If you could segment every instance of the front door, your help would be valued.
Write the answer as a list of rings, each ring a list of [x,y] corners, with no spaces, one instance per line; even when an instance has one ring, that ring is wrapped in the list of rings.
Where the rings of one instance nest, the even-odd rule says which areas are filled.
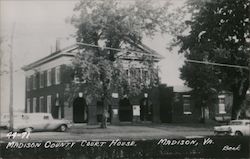
[[[128,98],[124,98],[120,100],[119,103],[119,120],[122,121],[132,121],[133,114],[132,110],[132,106]]]
[[[160,87],[159,102],[160,100],[160,119],[162,123],[168,123],[172,122],[172,113],[173,97],[173,92],[172,88],[166,87]]]
[[[73,122],[76,123],[82,123],[86,122],[86,102],[84,98],[78,97],[74,100],[73,105]]]

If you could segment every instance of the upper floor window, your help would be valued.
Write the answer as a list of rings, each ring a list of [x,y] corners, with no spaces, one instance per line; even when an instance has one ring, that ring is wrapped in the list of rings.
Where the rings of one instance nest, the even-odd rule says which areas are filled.
[[[145,69],[141,68],[131,68],[127,70],[126,69],[126,74],[128,78],[128,82],[130,85],[132,81],[132,83],[134,82],[138,82],[146,86],[148,86],[150,84],[150,80],[149,71]]]
[[[32,83],[33,87],[34,91],[37,87],[36,86],[36,81],[37,83],[36,79],[36,75],[35,73],[32,77],[32,81],[33,85]]]
[[[141,73],[141,69],[139,68],[132,68],[129,70],[130,72],[129,76],[130,74],[129,79],[129,84],[131,81],[131,84],[134,84],[138,82],[140,83],[142,78]]]
[[[51,86],[52,82],[52,73],[51,69],[49,70],[47,70],[47,86]]]
[[[190,95],[183,95],[183,114],[192,114],[191,109]]]
[[[148,70],[142,70],[142,81],[145,82],[145,85],[149,85],[150,83],[150,79]]]
[[[40,77],[39,82],[40,88],[43,88],[44,86],[44,72],[40,72],[40,76],[38,77]]]
[[[59,66],[55,68],[55,84],[60,84],[61,80],[60,75],[61,77],[60,66]]]
[[[30,77],[28,77],[30,76],[26,77],[26,90],[29,91],[30,91]]]

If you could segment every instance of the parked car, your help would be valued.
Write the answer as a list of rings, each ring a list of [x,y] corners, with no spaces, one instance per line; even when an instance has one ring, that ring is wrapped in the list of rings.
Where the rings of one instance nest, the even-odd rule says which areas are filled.
[[[14,125],[13,127],[15,131],[24,131],[28,132],[35,131],[57,130],[64,132],[65,131],[69,128],[70,128],[72,124],[71,123],[70,121],[62,119],[54,119],[50,113],[24,113],[23,115],[22,113],[21,119],[19,118],[14,119]]]
[[[218,126],[214,127],[214,134],[217,135],[222,135],[239,136],[250,136],[250,120],[233,120],[231,121],[230,121],[228,125]]]

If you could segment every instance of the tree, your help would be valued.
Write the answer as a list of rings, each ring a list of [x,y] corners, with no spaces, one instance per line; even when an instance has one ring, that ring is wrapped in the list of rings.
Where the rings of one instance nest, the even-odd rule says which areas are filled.
[[[122,51],[118,51],[110,49],[103,49],[100,47],[107,47],[111,48],[132,50],[135,49],[148,53],[153,50],[147,48],[146,51],[142,43],[143,36],[154,36],[155,33],[159,31],[163,31],[167,29],[166,24],[168,21],[166,12],[169,4],[165,4],[160,7],[154,7],[153,3],[149,0],[131,1],[125,3],[121,1],[113,0],[103,0],[99,1],[83,0],[76,5],[75,10],[78,14],[78,16],[73,16],[71,22],[77,29],[77,41],[83,43],[92,44],[99,47],[82,47],[81,53],[77,55],[73,63],[73,67],[82,84],[77,84],[77,88],[84,86],[89,98],[96,97],[103,100],[104,106],[102,127],[106,128],[106,120],[105,113],[107,110],[111,92],[115,90],[122,94],[137,94],[147,87],[151,87],[159,83],[158,72],[155,67],[153,58],[149,55],[136,53],[137,56],[147,69],[148,71],[147,75],[149,79],[150,83],[141,79],[135,67],[131,66],[130,70],[134,77],[129,82],[127,74],[118,55]],[[129,51],[123,53],[128,54],[134,53]]]
[[[235,1],[225,0],[214,1],[206,0],[200,1],[194,0],[190,0],[188,5],[189,5],[192,16],[191,20],[186,22],[191,30],[188,35],[178,37],[181,47],[180,52],[184,53],[186,58],[196,60],[244,66],[248,66],[249,62],[250,46],[249,48],[250,28],[249,12],[250,6],[250,2],[247,0],[233,0]],[[246,92],[249,87],[249,71],[243,68],[220,67],[211,65],[203,65],[190,63],[186,63],[181,69],[181,78],[185,80],[188,86],[192,87],[197,99],[200,99],[199,104],[207,106],[209,103],[211,95],[218,93],[221,89],[231,91],[233,95],[232,120],[236,118],[245,98]]]

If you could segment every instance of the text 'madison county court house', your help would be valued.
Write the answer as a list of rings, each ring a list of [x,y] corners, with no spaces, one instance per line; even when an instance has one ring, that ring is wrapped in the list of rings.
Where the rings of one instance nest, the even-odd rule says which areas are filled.
[[[100,119],[101,111],[97,101],[85,104],[85,100],[82,100],[77,94],[73,100],[69,101],[66,97],[65,91],[70,89],[72,83],[78,80],[74,77],[74,73],[68,69],[71,64],[76,54],[80,52],[81,49],[78,43],[62,49],[61,49],[58,48],[55,52],[45,57],[25,66],[22,68],[25,72],[26,80],[26,88],[25,95],[26,101],[25,108],[25,112],[31,113],[36,112],[44,112],[51,113],[56,118],[64,118],[76,123],[87,122],[91,124],[97,123]],[[114,100],[113,104],[109,107],[110,118],[112,118],[112,114],[119,116],[118,121],[132,121],[133,119],[127,117],[134,112],[132,112],[131,105],[140,105],[140,101],[144,94],[142,91],[142,95],[135,100],[135,102],[129,101],[126,106],[126,101],[121,104],[122,96],[123,95],[113,94]],[[121,56],[123,64],[129,75],[129,64],[137,67],[139,73],[144,74],[148,73],[147,72],[140,61],[131,52],[129,55],[125,53],[120,53],[125,55]],[[144,45],[134,45],[135,50],[147,53],[153,57],[157,67],[157,63],[163,57],[153,50]],[[154,120],[152,112],[158,112],[154,115],[159,117],[159,107],[156,111],[155,108],[147,108],[146,113],[152,115],[144,120]],[[150,97],[150,93],[147,92],[145,95]],[[139,107],[134,107],[138,112]],[[81,94],[82,90],[78,92]],[[149,105],[148,100],[146,104]],[[133,78],[131,75],[129,78]],[[112,123],[112,119],[110,119]]]

